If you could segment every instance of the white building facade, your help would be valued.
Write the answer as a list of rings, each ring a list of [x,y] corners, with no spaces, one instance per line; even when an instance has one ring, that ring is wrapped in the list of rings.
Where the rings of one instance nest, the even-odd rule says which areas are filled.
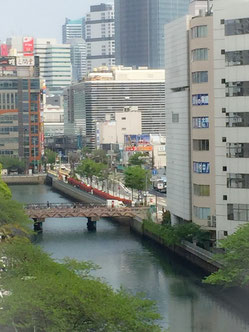
[[[85,31],[85,35],[87,46],[87,67],[88,73],[98,67],[105,66],[109,67],[115,65],[115,37],[114,14],[114,10],[112,5],[104,4],[103,3],[99,5],[95,5],[90,7],[90,12],[86,14]]]

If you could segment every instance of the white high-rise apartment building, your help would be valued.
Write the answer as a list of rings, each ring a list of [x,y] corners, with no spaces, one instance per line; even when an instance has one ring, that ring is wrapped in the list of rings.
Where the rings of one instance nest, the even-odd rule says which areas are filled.
[[[58,44],[55,39],[43,39],[37,38],[35,41],[35,45],[34,54],[40,57],[40,76],[45,80],[46,86],[49,90],[50,93],[61,94],[65,87],[71,84],[72,80],[71,50],[70,44]]]
[[[66,18],[65,20],[65,24],[62,27],[62,40],[63,44],[71,43],[70,42],[70,40],[75,39],[75,38],[78,39],[80,38],[85,39],[85,18],[81,18],[76,20],[71,20],[73,19]]]
[[[85,31],[85,36],[87,44],[87,68],[88,72],[92,71],[95,68],[103,66],[111,67],[111,66],[115,65],[115,37],[114,14],[114,10],[112,5],[101,3],[103,4],[98,5],[90,6],[90,12],[86,14]]]
[[[246,0],[214,0],[214,88],[215,138],[216,180],[216,207],[217,239],[221,239],[225,236],[229,235],[235,231],[239,225],[249,222],[249,2]]]

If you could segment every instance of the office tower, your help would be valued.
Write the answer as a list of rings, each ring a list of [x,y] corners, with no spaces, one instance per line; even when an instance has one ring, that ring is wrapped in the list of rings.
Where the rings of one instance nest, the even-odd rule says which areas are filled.
[[[63,44],[66,44],[70,43],[70,40],[75,39],[85,39],[85,18],[81,18],[76,20],[72,20],[68,18],[65,19],[65,23],[62,27],[62,40]]]
[[[150,68],[164,68],[164,25],[183,15],[187,14],[189,2],[189,0],[115,0],[115,46],[116,64],[127,66],[147,66]]]
[[[77,135],[81,129],[82,135],[87,137],[87,143],[91,148],[95,148],[96,138],[96,122],[105,120],[106,114],[110,114],[110,120],[114,119],[114,113],[121,112],[127,107],[137,107],[138,111],[141,111],[142,117],[142,133],[147,134],[160,134],[165,135],[165,77],[164,70],[144,70],[146,69],[132,70],[131,68],[115,67],[110,70],[95,72],[90,73],[85,82],[79,83],[67,88],[64,93],[65,123],[65,134]]]
[[[50,94],[62,94],[64,88],[72,83],[71,49],[70,44],[58,44],[55,39],[43,39],[37,38],[35,41],[34,54],[40,57],[40,76],[45,80],[46,86]]]
[[[111,66],[115,65],[115,36],[114,17],[114,13],[113,6],[102,3],[103,4],[98,5],[90,6],[90,12],[86,16],[85,29],[85,33],[87,45],[87,71],[89,72],[98,67],[103,66],[111,67]]]
[[[171,213],[172,222],[176,223],[182,220],[191,221],[210,231],[213,239],[216,239],[215,165],[214,112],[213,71],[213,18],[206,1],[191,1],[188,15],[166,25],[165,31],[166,43],[166,129],[167,142],[166,149],[167,154],[168,206]]]
[[[26,162],[26,167],[38,168],[39,162],[41,158],[42,150],[40,118],[40,89],[39,66],[38,58],[31,56],[21,56],[13,57],[1,57],[0,60],[0,145],[0,155],[18,157],[22,159]]]
[[[71,50],[71,54],[72,74],[72,80],[73,82],[77,82],[81,80],[85,76],[87,72],[86,57],[86,43],[84,39],[76,39],[76,38],[70,40]]]

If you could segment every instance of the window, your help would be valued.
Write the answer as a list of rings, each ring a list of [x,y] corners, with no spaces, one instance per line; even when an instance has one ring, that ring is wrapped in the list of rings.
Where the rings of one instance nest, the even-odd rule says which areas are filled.
[[[208,60],[208,49],[206,48],[199,48],[201,49],[196,49],[192,50],[192,61],[203,61]]]
[[[172,123],[179,123],[179,114],[175,113],[172,113]]]
[[[210,216],[210,208],[200,207],[195,207],[194,205],[194,216],[199,219],[206,220],[208,220]]]
[[[208,94],[195,94],[197,95],[192,95],[192,105],[195,106],[199,106],[208,105]]]
[[[249,174],[236,174],[230,173],[232,174],[228,174],[227,181],[227,188],[234,188],[249,189]]]
[[[230,82],[226,83],[226,95],[227,97],[240,96],[249,96],[249,81],[240,81],[236,82]]]
[[[193,128],[199,128],[197,129],[202,128],[202,129],[205,128],[209,128],[209,118],[207,117],[193,117],[192,120],[192,124]]]
[[[192,28],[191,31],[191,35],[193,39],[196,38],[200,38],[207,37],[208,31],[208,29],[206,25],[200,25],[202,26],[197,26]]]
[[[38,134],[38,126],[31,126],[31,133],[34,134]]]
[[[208,162],[195,162],[194,160],[193,165],[193,171],[196,173],[205,174],[209,174],[210,172],[210,163]]]
[[[226,148],[226,156],[229,158],[249,158],[249,143],[227,143]]]
[[[228,220],[241,221],[249,221],[249,204],[228,204],[227,207],[227,216]]]
[[[249,32],[249,18],[243,18],[239,19],[225,20],[225,35],[228,36],[235,35],[248,34]]]
[[[197,72],[193,72],[192,75],[192,82],[193,84],[204,83],[208,82],[208,72],[206,71],[199,71]]]
[[[125,120],[126,120],[126,117],[123,117],[120,119]]]
[[[209,140],[195,140],[194,138],[193,143],[193,150],[196,151],[209,151]]]
[[[194,195],[199,196],[210,196],[210,186],[208,185],[201,185],[195,184],[193,185]]]
[[[249,65],[249,50],[245,50],[243,51],[236,51],[226,52],[225,55],[226,66],[234,66],[245,65]]]
[[[229,127],[249,127],[249,112],[240,112],[232,113],[232,112],[227,114],[228,116],[226,119],[226,126]]]

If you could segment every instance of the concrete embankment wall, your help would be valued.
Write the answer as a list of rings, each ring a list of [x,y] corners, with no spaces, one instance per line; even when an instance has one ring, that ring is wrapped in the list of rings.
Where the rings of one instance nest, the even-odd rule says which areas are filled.
[[[142,220],[138,218],[132,220],[130,225],[132,230],[141,235],[155,242],[165,248],[185,259],[195,265],[201,268],[206,272],[211,273],[217,271],[220,267],[219,263],[215,262],[213,258],[213,254],[189,242],[185,241],[180,245],[168,246],[164,243],[163,239],[156,235],[148,231],[143,228]]]
[[[16,175],[10,176],[12,175],[6,176],[2,176],[2,179],[5,183],[10,184],[44,184],[46,179],[46,174],[36,174],[32,175]]]
[[[54,179],[52,181],[52,187],[62,193],[80,202],[89,203],[105,203],[105,200],[102,199],[98,197],[92,195],[68,184],[58,180]]]

